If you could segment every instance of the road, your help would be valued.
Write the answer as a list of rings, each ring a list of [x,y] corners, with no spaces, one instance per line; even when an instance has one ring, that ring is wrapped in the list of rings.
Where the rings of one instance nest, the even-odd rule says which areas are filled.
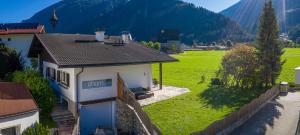
[[[299,118],[300,104],[300,92],[290,92],[286,95],[281,95],[279,96],[275,99],[267,103],[265,107],[264,107],[244,124],[232,132],[231,135],[295,135]]]

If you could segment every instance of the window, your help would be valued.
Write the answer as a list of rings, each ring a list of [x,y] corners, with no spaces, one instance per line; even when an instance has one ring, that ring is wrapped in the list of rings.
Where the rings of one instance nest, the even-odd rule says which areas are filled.
[[[2,40],[2,38],[0,38],[0,43]]]
[[[47,78],[54,80],[56,79],[56,70],[53,68],[47,67],[46,74]]]
[[[16,127],[10,127],[12,128],[1,129],[0,131],[0,135],[16,135]]]
[[[94,88],[107,87],[111,87],[112,85],[112,79],[106,79],[104,80],[100,80],[84,81],[82,83],[82,89],[90,89]]]
[[[11,38],[8,38],[7,41],[11,41]]]
[[[63,71],[59,71],[58,69],[57,74],[57,82],[58,82],[63,85],[67,87],[69,87],[70,83],[69,84],[70,80],[70,76],[69,73]]]

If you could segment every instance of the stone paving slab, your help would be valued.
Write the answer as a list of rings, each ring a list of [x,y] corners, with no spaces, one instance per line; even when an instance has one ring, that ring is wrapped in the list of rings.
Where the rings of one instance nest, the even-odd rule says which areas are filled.
[[[153,88],[152,92],[154,93],[154,96],[146,99],[140,100],[138,101],[141,105],[142,106],[148,105],[165,100],[172,98],[176,96],[177,96],[190,92],[190,90],[186,88],[182,88],[170,86],[163,86],[163,88],[164,89],[160,90],[159,91],[157,87]]]

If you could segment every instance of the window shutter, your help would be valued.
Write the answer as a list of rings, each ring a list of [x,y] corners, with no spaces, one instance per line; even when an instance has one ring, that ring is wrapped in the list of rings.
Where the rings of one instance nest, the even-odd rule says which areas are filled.
[[[60,82],[60,72],[61,71],[57,70],[57,82]]]
[[[70,76],[67,72],[66,76],[67,86],[69,86],[70,82]]]
[[[48,66],[46,69],[46,77],[49,77],[49,72],[50,68]]]
[[[57,70],[53,69],[53,80],[56,80],[56,71]]]

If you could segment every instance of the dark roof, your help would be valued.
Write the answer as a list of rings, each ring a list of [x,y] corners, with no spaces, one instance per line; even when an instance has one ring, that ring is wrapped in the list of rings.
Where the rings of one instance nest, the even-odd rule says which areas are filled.
[[[44,27],[45,26],[38,24],[40,23],[6,23],[4,24],[0,24],[0,35],[13,34],[28,34],[43,33],[45,32]]]
[[[33,111],[37,111],[38,109],[36,104],[27,88],[22,84],[18,83],[12,83],[0,82],[0,117],[7,117],[13,115],[17,115],[21,113],[24,113]]]
[[[104,42],[97,42],[94,35],[65,34],[36,34],[33,40],[33,42],[29,53],[29,57],[37,57],[38,51],[41,51],[41,47],[45,48],[54,61],[59,67],[71,67],[94,66],[102,66],[121,65],[136,64],[149,63],[170,62],[178,61],[177,60],[161,52],[143,46],[136,42],[132,41],[128,44],[120,44],[120,37],[114,36],[107,37]]]

